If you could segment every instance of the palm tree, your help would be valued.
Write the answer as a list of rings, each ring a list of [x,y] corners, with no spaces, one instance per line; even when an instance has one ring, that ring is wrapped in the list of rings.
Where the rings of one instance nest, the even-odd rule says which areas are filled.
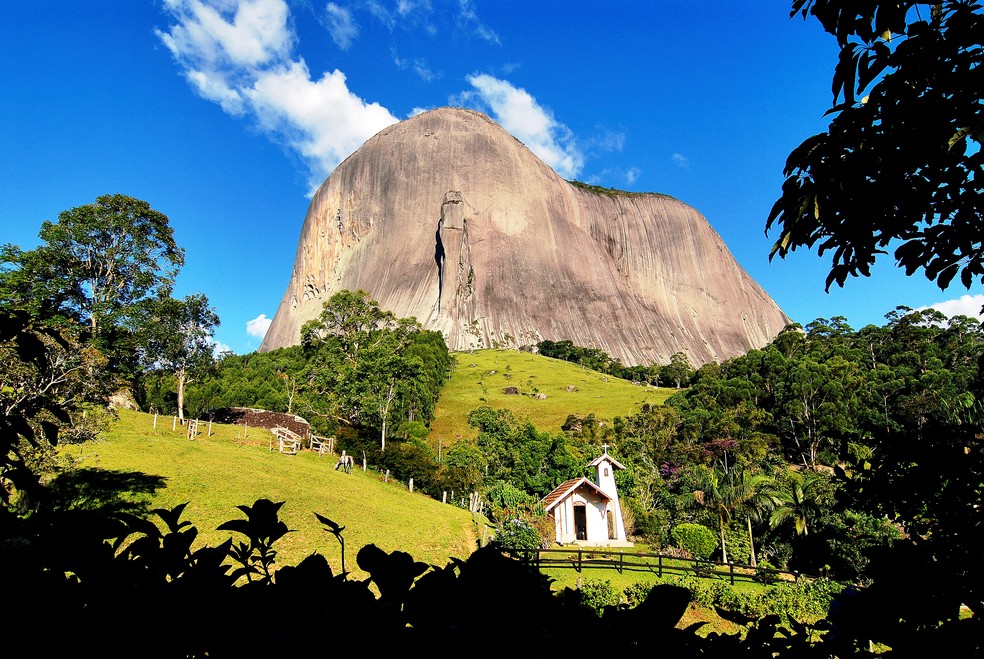
[[[701,466],[696,473],[698,489],[693,492],[696,503],[715,514],[718,518],[720,538],[722,551],[722,562],[728,563],[728,559],[725,535],[725,526],[730,523],[734,512],[741,504],[744,497],[744,493],[741,487],[741,479],[735,484],[733,474],[723,473],[714,468]]]
[[[827,495],[824,476],[816,473],[803,475],[798,472],[791,472],[788,488],[781,493],[781,504],[772,511],[770,517],[770,525],[774,528],[790,520],[793,521],[796,535],[809,535],[809,527],[813,520],[821,511],[823,500]]]
[[[752,526],[752,521],[761,522],[767,513],[771,513],[782,504],[782,499],[774,478],[760,472],[752,472],[746,471],[740,475],[741,488],[744,494],[741,506],[746,518],[750,550],[750,563],[752,567],[757,567],[757,561]]]
[[[698,489],[694,491],[694,499],[698,504],[712,512],[718,517],[719,529],[722,551],[722,562],[728,562],[725,534],[725,528],[731,521],[735,513],[744,513],[747,523],[751,552],[751,563],[752,567],[757,566],[752,528],[752,520],[760,521],[766,513],[772,512],[783,502],[772,478],[759,472],[746,471],[739,474],[733,472],[721,472],[714,468],[702,467],[696,472]]]

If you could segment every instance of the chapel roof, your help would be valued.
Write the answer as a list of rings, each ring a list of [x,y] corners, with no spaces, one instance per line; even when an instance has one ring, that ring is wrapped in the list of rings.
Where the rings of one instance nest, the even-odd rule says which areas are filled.
[[[602,490],[592,481],[584,476],[580,478],[571,479],[561,484],[541,500],[544,507],[544,511],[548,512],[561,501],[582,486],[587,486],[602,498],[609,501],[612,498]]]
[[[612,457],[612,456],[608,454],[608,446],[603,444],[604,453],[600,456],[591,461],[588,465],[590,467],[598,466],[601,462],[606,461],[610,463],[615,467],[623,470],[627,468]]]

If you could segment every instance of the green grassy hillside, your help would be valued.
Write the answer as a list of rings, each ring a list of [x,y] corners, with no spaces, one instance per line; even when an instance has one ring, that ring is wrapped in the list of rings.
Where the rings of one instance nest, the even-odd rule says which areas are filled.
[[[477,547],[482,528],[467,511],[436,501],[394,482],[384,483],[380,475],[357,468],[350,475],[334,470],[335,457],[303,450],[296,455],[279,454],[276,443],[270,450],[270,431],[250,428],[244,438],[242,427],[215,424],[209,437],[206,426],[196,439],[187,439],[182,425],[172,431],[172,417],[160,417],[155,430],[153,415],[122,410],[102,440],[63,447],[60,453],[80,466],[161,477],[165,486],[144,497],[155,507],[169,508],[190,501],[182,518],[198,527],[200,542],[215,546],[231,535],[214,529],[224,521],[245,517],[235,506],[252,504],[258,497],[285,503],[279,514],[292,531],[277,543],[278,564],[295,564],[315,550],[325,556],[335,571],[341,570],[340,544],[316,521],[315,512],[345,526],[346,568],[360,579],[368,576],[357,569],[355,557],[359,548],[371,542],[386,551],[401,550],[426,563],[445,567],[451,556],[465,558]]]
[[[122,409],[100,441],[62,447],[61,454],[81,468],[96,468],[113,472],[143,474],[164,484],[143,497],[151,506],[167,508],[188,502],[183,518],[198,527],[200,541],[214,546],[230,536],[214,530],[220,523],[243,516],[236,506],[252,504],[258,498],[286,502],[280,514],[292,531],[277,544],[280,564],[294,564],[315,550],[324,555],[336,570],[341,569],[340,546],[315,518],[317,512],[346,527],[346,567],[361,578],[354,557],[361,546],[372,542],[387,551],[404,550],[420,561],[442,566],[452,557],[467,557],[480,541],[484,525],[466,511],[408,491],[404,484],[383,481],[378,473],[357,469],[350,475],[334,470],[335,458],[304,451],[294,456],[279,454],[268,430],[248,428],[215,424],[209,436],[206,429],[194,440],[187,439],[182,425],[173,430],[171,417],[160,417],[154,429],[154,416]],[[467,424],[467,413],[483,405],[509,409],[519,418],[527,418],[540,429],[557,432],[569,414],[595,414],[600,420],[635,413],[644,402],[660,403],[675,390],[638,386],[567,362],[512,350],[488,350],[457,354],[458,363],[449,383],[442,390],[430,436],[447,446],[461,437],[475,436]],[[505,394],[504,387],[516,386],[520,394]]]
[[[593,413],[600,420],[636,413],[644,403],[660,404],[677,390],[636,385],[565,361],[514,350],[502,349],[456,353],[457,364],[449,382],[443,387],[431,427],[431,442],[442,441],[446,446],[461,438],[474,437],[477,432],[467,425],[467,413],[481,406],[509,409],[517,418],[527,418],[541,431],[557,432],[570,414],[585,415]],[[506,387],[517,387],[519,394],[503,393]],[[535,393],[545,394],[546,398],[537,399]]]
[[[443,567],[452,557],[466,559],[480,543],[488,540],[484,519],[409,490],[402,483],[384,482],[379,474],[357,468],[350,475],[334,470],[335,456],[303,450],[295,456],[280,454],[269,430],[214,424],[209,435],[207,424],[195,439],[189,439],[181,425],[172,430],[172,417],[158,417],[155,429],[153,415],[121,409],[100,440],[59,448],[63,460],[79,469],[97,469],[114,474],[131,487],[143,479],[158,483],[158,487],[142,494],[120,494],[127,499],[144,502],[150,507],[168,508],[188,502],[183,518],[199,529],[198,544],[217,545],[234,534],[214,530],[224,521],[244,517],[236,506],[252,504],[258,497],[284,503],[279,515],[291,531],[274,546],[278,552],[277,565],[294,565],[313,552],[323,554],[336,572],[341,571],[341,549],[335,538],[325,531],[313,514],[317,512],[344,526],[346,565],[353,578],[361,580],[369,577],[357,567],[356,554],[361,547],[371,542],[388,552],[403,550],[419,561]],[[652,581],[652,574],[620,575],[616,572],[596,570],[579,574],[569,570],[547,570],[555,588],[576,587],[582,579],[609,581],[620,590],[637,581]],[[681,625],[701,620],[712,622],[709,628],[721,631],[729,626],[705,607],[691,605]],[[585,374],[589,380],[598,374]]]

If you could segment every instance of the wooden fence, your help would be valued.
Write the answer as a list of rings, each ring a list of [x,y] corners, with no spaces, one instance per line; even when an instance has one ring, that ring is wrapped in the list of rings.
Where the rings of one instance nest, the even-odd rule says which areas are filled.
[[[508,551],[514,556],[538,568],[570,568],[580,572],[585,568],[615,569],[621,574],[625,572],[647,572],[660,576],[693,574],[700,577],[726,579],[733,585],[737,581],[755,581],[765,583],[780,581],[794,581],[806,577],[797,573],[767,568],[697,559],[682,558],[654,553],[632,553],[604,548],[582,547],[571,547],[558,549],[513,549]]]

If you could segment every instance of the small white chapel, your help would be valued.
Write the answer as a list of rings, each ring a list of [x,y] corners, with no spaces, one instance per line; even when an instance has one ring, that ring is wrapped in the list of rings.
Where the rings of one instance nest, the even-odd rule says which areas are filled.
[[[569,480],[563,483],[541,500],[546,514],[554,520],[557,544],[565,545],[622,547],[633,546],[626,537],[614,474],[615,470],[626,468],[608,454],[608,444],[602,446],[603,454],[587,465],[594,468],[594,480],[584,477]]]

